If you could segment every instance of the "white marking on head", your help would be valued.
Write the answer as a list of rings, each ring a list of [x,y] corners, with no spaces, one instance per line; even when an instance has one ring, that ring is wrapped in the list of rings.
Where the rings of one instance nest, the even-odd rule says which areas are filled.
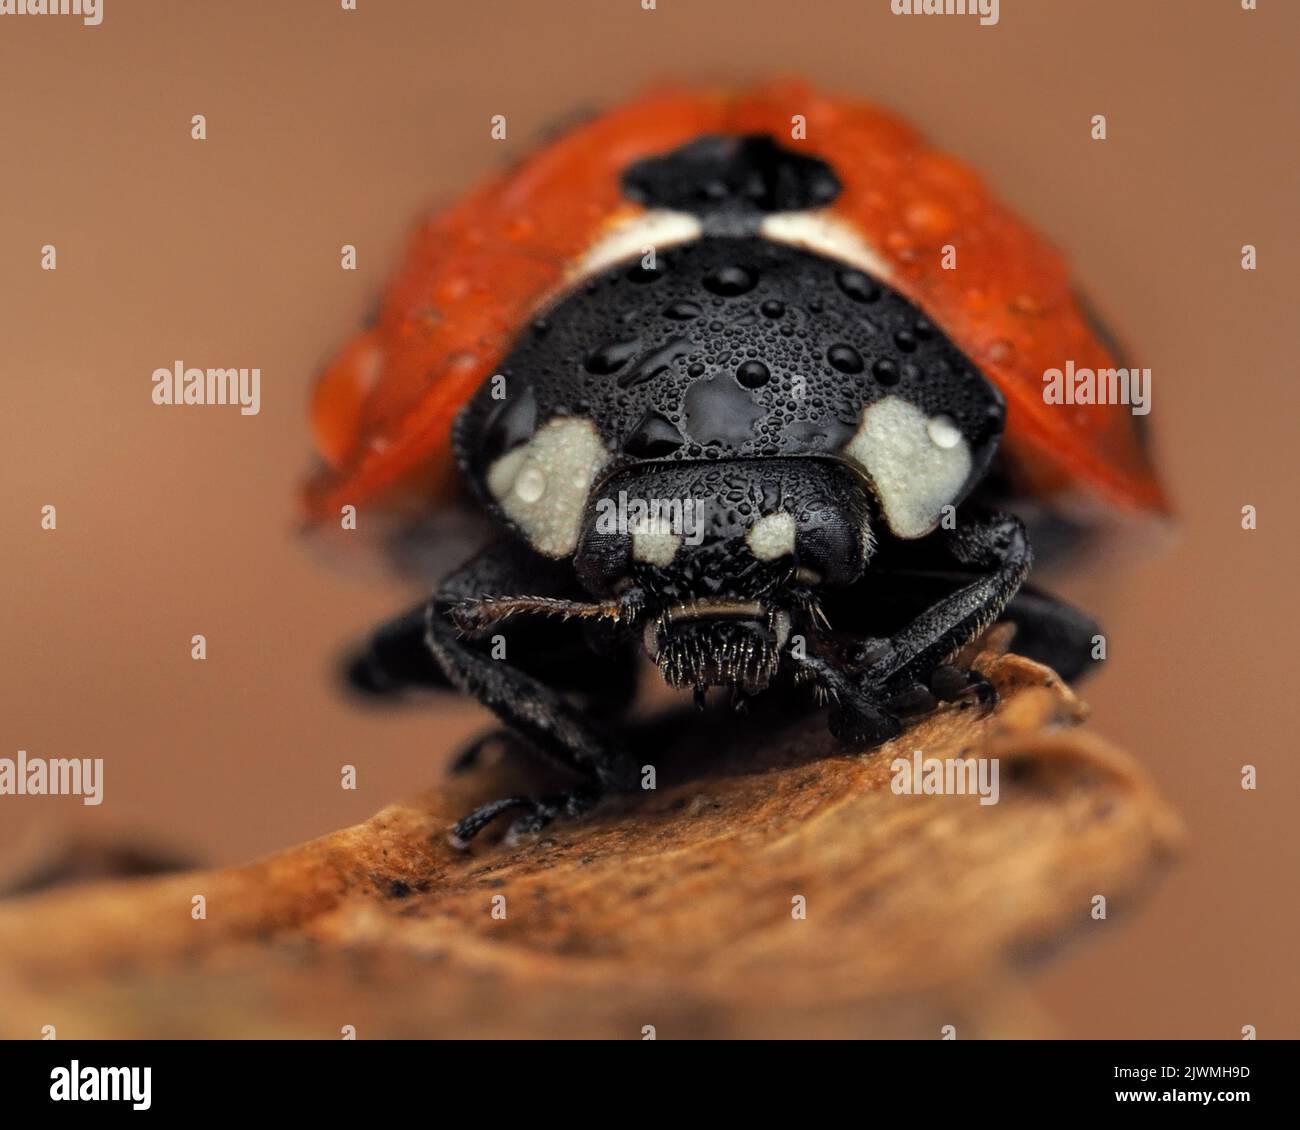
[[[890,396],[865,408],[859,429],[844,449],[844,455],[862,467],[871,480],[891,531],[900,538],[917,538],[929,533],[938,525],[944,505],[952,503],[969,476],[972,464],[968,444],[948,417],[927,418],[919,408],[898,396]]]
[[[632,547],[631,554],[633,559],[639,562],[664,568],[672,562],[683,540],[681,536],[668,530],[661,531],[650,528],[633,530],[631,535]]]
[[[746,533],[746,542],[753,556],[760,560],[769,561],[794,553],[796,531],[795,520],[792,514],[784,511],[777,511],[760,517]]]
[[[889,280],[894,272],[877,250],[866,242],[854,225],[823,210],[771,213],[761,221],[760,234],[769,240],[801,247],[857,268],[883,281]]]
[[[503,455],[489,467],[486,478],[489,491],[540,554],[557,558],[567,556],[576,548],[582,517],[593,480],[609,458],[595,425],[587,419],[560,416],[547,422],[524,444]]]
[[[658,250],[699,239],[704,231],[698,218],[692,214],[665,209],[651,209],[637,212],[615,221],[569,269],[567,285],[571,286],[600,273],[621,262],[640,258],[648,247]]]

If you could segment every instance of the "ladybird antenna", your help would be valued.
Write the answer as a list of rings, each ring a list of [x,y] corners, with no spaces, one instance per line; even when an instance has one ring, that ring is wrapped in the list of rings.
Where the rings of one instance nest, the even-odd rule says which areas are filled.
[[[519,596],[515,597],[486,597],[457,604],[450,609],[450,617],[462,632],[475,632],[483,630],[510,617],[527,614],[560,617],[566,620],[575,618],[590,619],[608,619],[617,622],[634,617],[638,607],[635,602],[627,599],[587,602],[536,596]]]

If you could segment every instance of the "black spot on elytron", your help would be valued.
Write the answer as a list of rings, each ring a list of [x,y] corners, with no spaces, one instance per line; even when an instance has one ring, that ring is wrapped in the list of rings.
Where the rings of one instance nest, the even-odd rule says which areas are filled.
[[[734,297],[751,291],[758,281],[756,273],[740,266],[730,265],[721,267],[707,275],[703,281],[704,287],[712,293],[723,297]]]
[[[759,388],[768,383],[770,376],[770,371],[764,363],[758,360],[751,359],[742,363],[736,370],[736,376],[741,385],[750,389]]]
[[[843,343],[831,345],[827,352],[827,358],[833,367],[844,374],[856,374],[862,372],[864,368],[864,364],[861,354],[851,346]]]
[[[640,204],[706,216],[729,213],[740,216],[818,208],[830,203],[840,194],[841,184],[828,163],[779,144],[769,135],[756,134],[744,136],[707,135],[694,140],[666,154],[644,159],[627,168],[621,180],[624,195]]]
[[[692,440],[703,447],[717,446],[726,447],[744,443],[752,437],[753,425],[767,413],[744,388],[732,381],[719,378],[698,380],[687,390],[684,399],[687,432]]]
[[[846,270],[839,271],[836,278],[837,283],[842,292],[855,301],[863,303],[875,302],[880,296],[881,292],[880,288],[872,278],[863,272],[856,270]]]
[[[679,321],[690,321],[703,315],[703,308],[695,302],[683,301],[674,303],[666,307],[663,312],[666,317]]]
[[[610,343],[601,347],[588,356],[583,365],[589,373],[600,375],[609,375],[619,370],[641,350],[641,343],[637,340],[632,340]]]
[[[650,410],[643,416],[623,445],[623,452],[640,458],[655,459],[666,457],[683,445],[684,439],[677,427],[660,413]]]

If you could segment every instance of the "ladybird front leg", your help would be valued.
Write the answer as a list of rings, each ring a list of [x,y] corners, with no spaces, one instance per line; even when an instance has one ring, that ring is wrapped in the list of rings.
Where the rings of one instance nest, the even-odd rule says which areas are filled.
[[[605,791],[631,789],[637,780],[635,762],[602,730],[552,687],[504,657],[493,658],[493,649],[473,634],[465,634],[456,614],[466,600],[487,597],[510,599],[537,587],[544,577],[515,546],[503,545],[485,552],[450,578],[424,611],[424,641],[429,653],[452,685],[490,709],[507,727],[548,760],[585,778],[574,791],[551,798],[511,797],[482,806],[461,820],[451,831],[451,842],[463,848],[495,817],[514,808],[526,811],[511,833],[540,829],[559,815],[573,815],[588,810]],[[502,634],[505,625],[494,623],[486,631]]]
[[[833,735],[842,741],[870,749],[882,744],[902,732],[902,721],[883,698],[874,695],[845,667],[825,657],[808,651],[794,656],[801,678],[813,681],[829,701],[828,725]]]
[[[921,682],[942,699],[949,692],[960,691],[947,675],[940,673],[949,659],[994,623],[1018,591],[1032,565],[1032,553],[1022,524],[1014,516],[992,513],[950,530],[939,531],[911,553],[923,563],[928,557],[934,568],[957,567],[975,578],[935,603],[887,641],[872,641],[875,646],[859,676],[861,683],[885,700]]]

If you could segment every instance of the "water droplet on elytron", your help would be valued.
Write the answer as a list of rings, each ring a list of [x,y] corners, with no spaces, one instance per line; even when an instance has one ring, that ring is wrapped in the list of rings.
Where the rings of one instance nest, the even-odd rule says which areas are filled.
[[[663,310],[663,315],[671,319],[681,321],[688,321],[702,316],[704,310],[698,304],[688,301],[682,301],[671,304]]]
[[[546,474],[535,466],[527,466],[520,471],[513,485],[514,492],[519,499],[527,504],[539,501],[545,492],[547,484]]]
[[[739,295],[747,292],[756,285],[757,279],[753,272],[738,266],[725,266],[717,269],[703,279],[703,285],[714,294],[726,297]]]
[[[827,352],[827,358],[832,366],[839,371],[848,374],[855,374],[861,372],[864,367],[863,359],[856,349],[846,344],[841,343],[830,346]]]
[[[598,375],[609,375],[623,367],[640,350],[640,342],[635,340],[605,344],[589,355],[583,363],[588,372]]]
[[[770,378],[770,372],[768,368],[763,362],[756,360],[748,360],[741,364],[736,371],[737,378],[744,387],[752,389],[761,387],[767,383]]]
[[[837,276],[837,282],[841,290],[850,298],[859,302],[868,303],[876,301],[880,295],[880,290],[874,281],[864,273],[856,270],[843,270]]]
[[[900,376],[897,364],[888,358],[883,358],[876,361],[872,367],[872,374],[881,385],[890,386],[897,384]]]
[[[761,313],[766,317],[775,319],[783,316],[785,312],[785,307],[783,303],[774,299],[770,299],[763,302],[760,307]]]
[[[935,446],[942,449],[950,449],[956,447],[962,440],[961,432],[951,418],[944,416],[935,416],[928,421],[927,430],[930,439]]]

